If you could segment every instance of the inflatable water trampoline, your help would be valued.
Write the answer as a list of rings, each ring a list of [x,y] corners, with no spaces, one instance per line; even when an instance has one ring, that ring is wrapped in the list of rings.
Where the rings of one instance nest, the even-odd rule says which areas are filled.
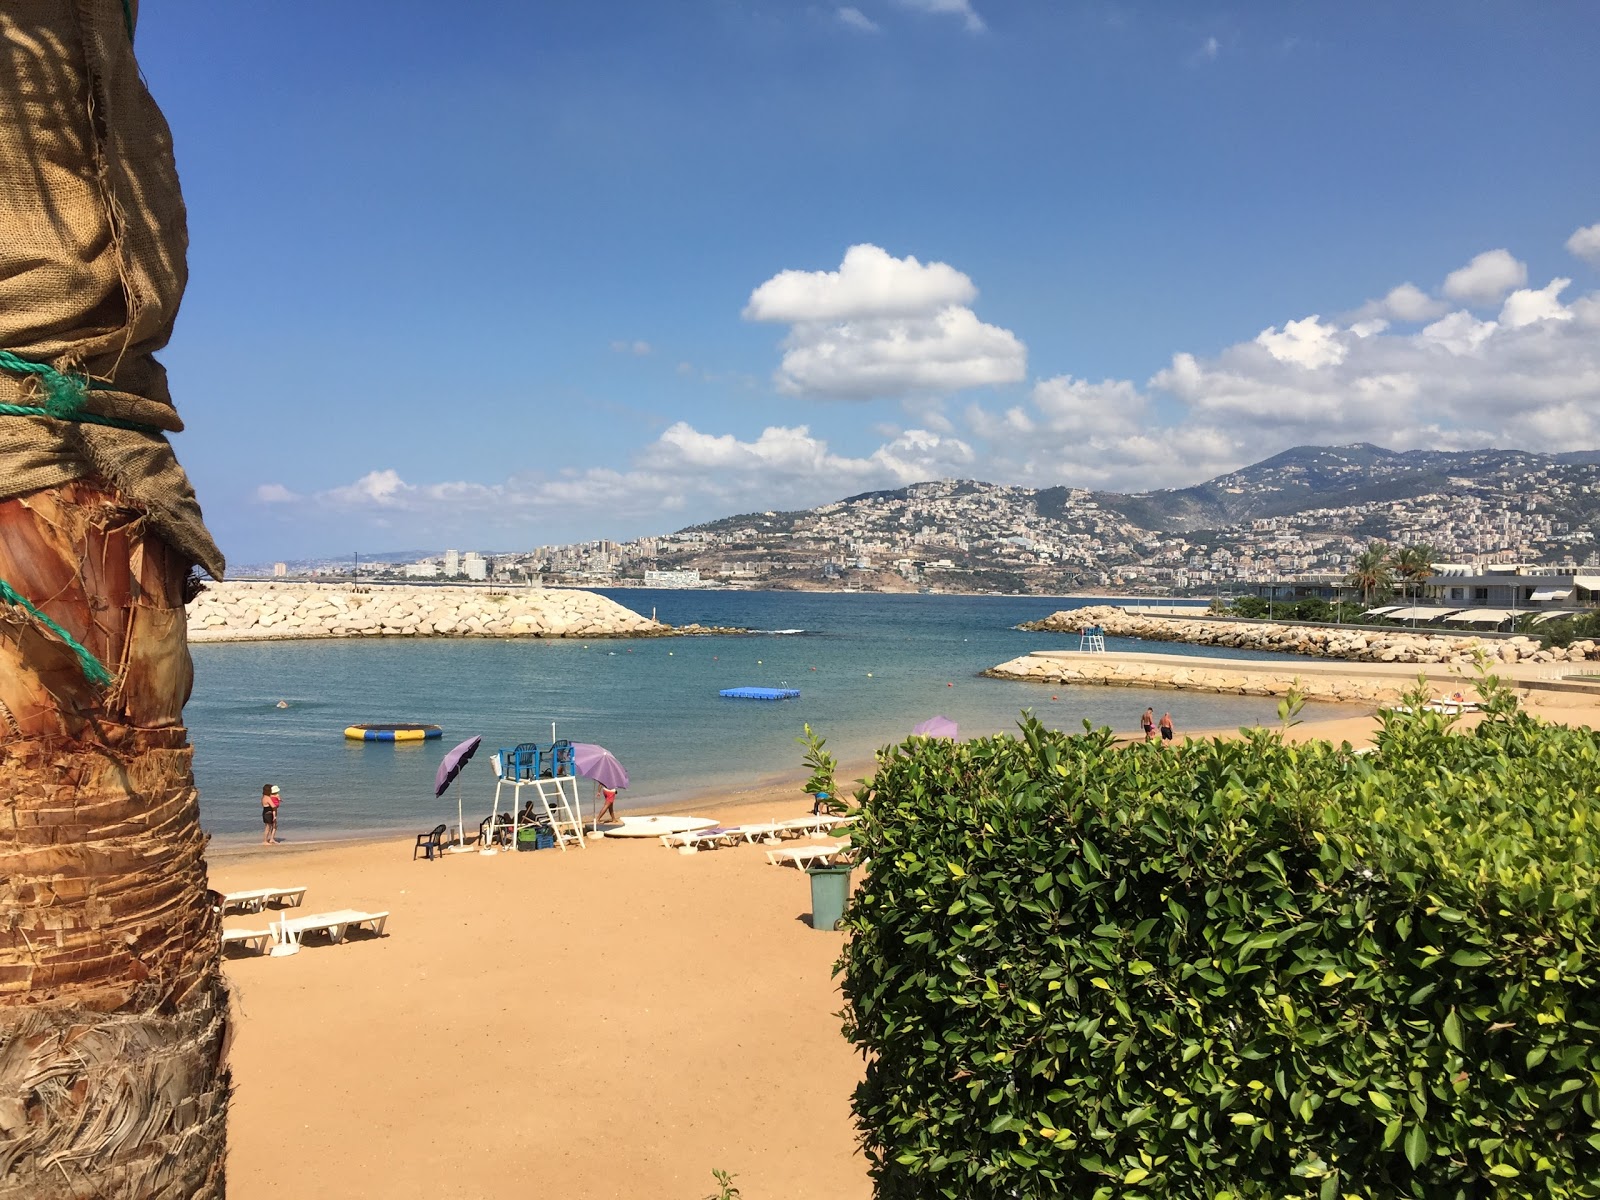
[[[395,742],[428,740],[442,737],[442,727],[431,724],[403,724],[363,724],[351,725],[344,730],[344,737],[353,740]]]

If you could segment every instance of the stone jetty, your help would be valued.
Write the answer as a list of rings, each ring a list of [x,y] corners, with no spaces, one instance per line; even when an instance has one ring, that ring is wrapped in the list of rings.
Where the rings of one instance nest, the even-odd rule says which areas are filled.
[[[1471,670],[1461,666],[1406,666],[1373,664],[1350,667],[1334,663],[1281,664],[1263,660],[1212,659],[1159,653],[1081,653],[1074,651],[1040,651],[1019,657],[983,673],[991,677],[1050,684],[1165,689],[1259,696],[1286,696],[1292,689],[1308,700],[1349,703],[1393,703],[1417,687],[1417,674],[1427,674],[1429,689],[1438,694],[1476,699]]]
[[[1468,633],[1451,633],[1368,626],[1312,626],[1236,620],[1214,617],[1177,617],[1129,613],[1117,606],[1096,606],[1057,612],[1042,620],[1018,626],[1026,630],[1078,634],[1086,626],[1100,626],[1110,636],[1292,654],[1356,662],[1471,666],[1480,656],[1493,664],[1577,662],[1600,657],[1600,649],[1594,641],[1578,641],[1566,649],[1541,650],[1536,639],[1521,636],[1505,639],[1484,639]]]
[[[572,589],[511,589],[451,587],[321,585],[309,583],[212,582],[188,607],[189,641],[202,642],[361,637],[492,637],[581,638],[669,636],[679,632],[595,593]]]

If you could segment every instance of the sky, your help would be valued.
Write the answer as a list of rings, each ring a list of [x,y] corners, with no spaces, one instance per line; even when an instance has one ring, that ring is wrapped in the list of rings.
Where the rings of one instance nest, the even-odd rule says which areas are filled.
[[[190,222],[190,287],[165,361],[187,430],[174,439],[216,537],[235,564],[405,548],[501,550],[657,533],[736,512],[798,507],[937,477],[1126,490],[1187,486],[1296,445],[1368,441],[1389,447],[1569,449],[1600,447],[1600,6],[1585,2],[1102,3],[1097,0],[588,0],[584,3],[144,0],[136,44],[148,84],[172,125]]]

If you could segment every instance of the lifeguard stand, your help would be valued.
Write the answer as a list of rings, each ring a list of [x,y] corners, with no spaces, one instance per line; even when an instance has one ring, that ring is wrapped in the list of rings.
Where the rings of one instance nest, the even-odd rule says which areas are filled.
[[[520,829],[537,823],[523,820],[521,790],[530,788],[558,846],[565,852],[568,841],[575,841],[579,848],[586,848],[571,743],[561,740],[545,748],[531,742],[499,751],[491,760],[496,778],[494,814],[491,819],[491,831],[498,829],[499,803],[503,789],[510,788],[512,797],[510,829],[513,847]]]
[[[1105,653],[1106,649],[1103,627],[1096,625],[1084,627],[1080,633],[1080,652]]]

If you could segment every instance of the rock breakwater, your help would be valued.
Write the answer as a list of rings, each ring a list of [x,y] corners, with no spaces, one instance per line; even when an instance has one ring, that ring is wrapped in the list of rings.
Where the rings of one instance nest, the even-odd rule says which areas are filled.
[[[599,594],[574,589],[537,589],[506,591],[461,587],[375,586],[369,589],[301,583],[212,582],[188,607],[189,641],[194,642],[362,637],[516,637],[581,638],[666,636],[677,632],[671,627],[642,616]]]
[[[1081,654],[1074,652],[1038,652],[1012,660],[983,673],[991,677],[1050,684],[1165,689],[1262,696],[1286,696],[1292,689],[1308,700],[1348,703],[1392,703],[1416,686],[1415,674],[1364,675],[1359,669],[1346,671],[1313,671],[1264,663],[1221,660],[1212,663],[1166,655]],[[1444,674],[1434,685],[1473,696],[1471,686],[1457,674]]]
[[[1490,663],[1582,661],[1600,657],[1600,650],[1594,641],[1578,641],[1566,649],[1541,650],[1535,638],[1485,639],[1470,634],[1416,631],[1368,626],[1309,626],[1248,622],[1206,617],[1174,617],[1129,613],[1117,606],[1097,606],[1057,612],[1040,621],[1024,623],[1020,629],[1077,634],[1087,625],[1101,626],[1108,636],[1275,652],[1359,662],[1471,666],[1481,656]]]

